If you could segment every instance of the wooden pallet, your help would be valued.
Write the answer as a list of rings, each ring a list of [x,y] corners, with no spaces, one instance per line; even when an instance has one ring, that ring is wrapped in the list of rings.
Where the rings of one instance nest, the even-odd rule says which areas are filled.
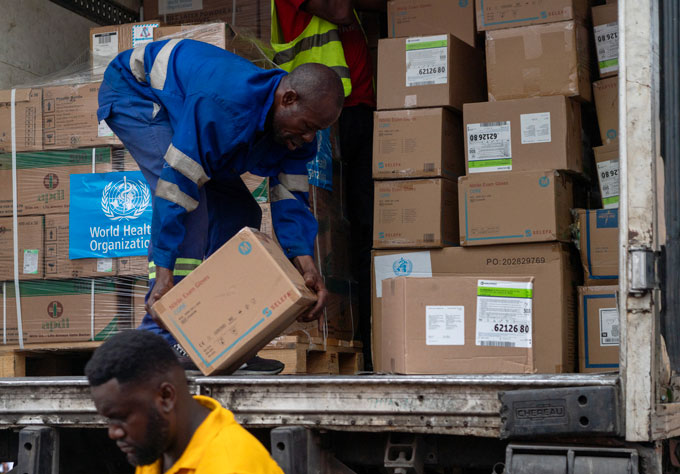
[[[353,375],[363,370],[364,362],[361,341],[344,341],[336,339],[327,339],[325,347],[322,338],[311,338],[301,335],[279,336],[258,353],[260,357],[278,360],[286,364],[282,374],[332,374]]]
[[[33,344],[26,344],[23,349],[16,345],[0,345],[0,377],[51,376],[82,375],[84,367],[94,350],[103,343],[98,341],[82,342]]]

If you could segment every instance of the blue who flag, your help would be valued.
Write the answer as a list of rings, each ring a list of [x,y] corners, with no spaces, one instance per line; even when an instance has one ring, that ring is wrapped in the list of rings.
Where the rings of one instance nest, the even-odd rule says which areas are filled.
[[[152,210],[152,193],[140,170],[124,172],[81,174],[70,175],[69,253],[69,259],[92,258],[109,258],[147,255],[151,234]]]

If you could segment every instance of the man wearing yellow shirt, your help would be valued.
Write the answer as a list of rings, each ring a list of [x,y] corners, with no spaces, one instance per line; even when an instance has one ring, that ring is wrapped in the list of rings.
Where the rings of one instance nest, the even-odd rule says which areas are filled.
[[[170,347],[161,336],[145,331],[126,331],[111,338],[95,351],[85,370],[98,413],[107,418],[109,436],[126,455],[128,462],[136,466],[136,474],[284,474],[261,443],[235,421],[233,414],[212,398],[190,395],[184,371]]]

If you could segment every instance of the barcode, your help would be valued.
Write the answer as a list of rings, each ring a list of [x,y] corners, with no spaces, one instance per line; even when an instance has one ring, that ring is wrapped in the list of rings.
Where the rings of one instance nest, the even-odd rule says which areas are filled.
[[[617,326],[612,326],[611,331],[613,337],[618,338],[619,336],[619,327]]]
[[[112,37],[111,33],[106,35],[101,35],[97,36],[98,42],[98,44],[107,44],[111,43]]]
[[[426,242],[434,242],[434,233],[423,234],[423,241]]]
[[[420,81],[416,82],[414,82],[410,85],[414,86],[427,85],[435,84],[435,82],[433,81]]]
[[[604,338],[603,341],[604,344],[614,344],[618,345],[619,343],[619,338],[615,338],[613,337],[611,338]]]
[[[488,127],[503,126],[507,124],[507,122],[503,122],[494,122],[480,123],[480,126],[484,127]]]
[[[434,172],[435,170],[435,164],[433,163],[425,163],[423,169],[426,172]]]
[[[516,347],[516,343],[512,342],[496,341],[481,341],[477,344],[480,346],[504,347]]]

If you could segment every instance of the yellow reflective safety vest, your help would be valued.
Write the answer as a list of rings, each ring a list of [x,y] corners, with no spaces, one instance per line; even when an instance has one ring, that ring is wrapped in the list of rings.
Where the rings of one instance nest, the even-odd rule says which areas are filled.
[[[333,69],[340,77],[342,81],[346,98],[351,94],[352,88],[349,69],[345,59],[344,53],[337,25],[314,15],[307,26],[299,36],[292,41],[284,43],[282,33],[279,25],[275,0],[271,0],[271,44],[274,51],[273,62],[284,70],[289,72],[299,65],[307,63],[321,63]]]

